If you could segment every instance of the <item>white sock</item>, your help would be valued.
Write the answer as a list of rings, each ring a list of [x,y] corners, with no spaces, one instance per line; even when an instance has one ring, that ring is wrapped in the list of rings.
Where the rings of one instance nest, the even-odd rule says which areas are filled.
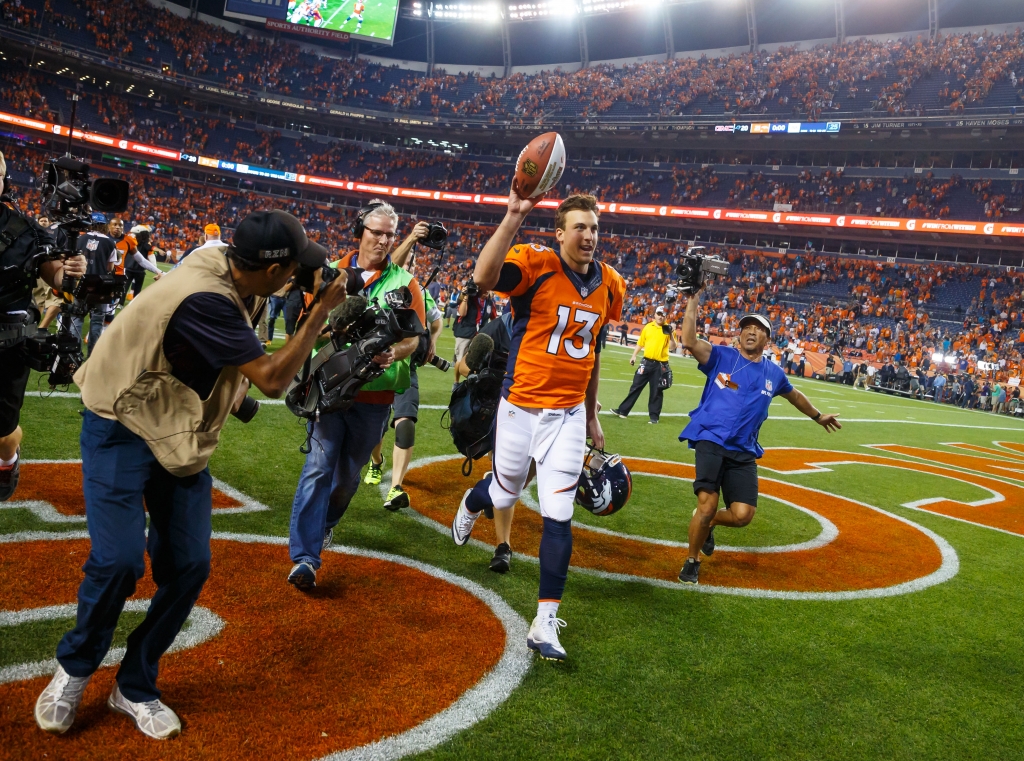
[[[0,467],[11,467],[17,462],[18,458],[18,454],[17,451],[12,459],[6,460],[0,457]]]
[[[551,616],[557,616],[557,613],[559,605],[559,601],[542,601],[538,603],[538,616],[546,617]]]

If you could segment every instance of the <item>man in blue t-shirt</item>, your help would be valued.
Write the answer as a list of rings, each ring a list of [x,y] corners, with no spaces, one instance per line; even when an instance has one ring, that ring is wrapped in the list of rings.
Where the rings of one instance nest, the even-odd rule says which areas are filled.
[[[678,438],[695,450],[696,475],[692,485],[699,502],[689,526],[688,557],[679,575],[680,582],[698,584],[699,551],[711,556],[715,546],[713,528],[718,525],[741,527],[750,523],[756,510],[758,491],[756,460],[764,454],[758,440],[759,428],[768,417],[770,403],[775,396],[782,396],[800,411],[830,432],[842,428],[835,414],[821,414],[801,391],[794,389],[781,367],[763,359],[763,351],[772,335],[771,322],[761,314],[748,314],[739,322],[738,348],[712,344],[697,337],[696,328],[699,292],[689,297],[682,329],[683,346],[691,352],[708,378],[698,407],[690,413],[690,421]],[[726,508],[718,511],[719,491],[724,499]]]

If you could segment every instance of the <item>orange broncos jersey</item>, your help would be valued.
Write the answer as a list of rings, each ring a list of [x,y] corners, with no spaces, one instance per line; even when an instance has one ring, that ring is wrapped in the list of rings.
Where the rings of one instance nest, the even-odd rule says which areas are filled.
[[[137,241],[133,235],[125,234],[121,240],[116,243],[116,248],[118,252],[118,260],[115,265],[113,273],[117,275],[125,275],[126,256],[131,255],[132,251],[137,248]]]
[[[354,14],[362,14],[365,8],[365,4],[362,2],[356,2],[354,6]]]
[[[514,264],[520,271],[523,279],[505,295],[510,296],[513,314],[511,349],[502,394],[514,405],[526,408],[566,409],[583,403],[595,361],[598,333],[608,321],[621,319],[625,286],[623,278],[609,265],[595,261],[587,277],[569,269],[553,249],[533,244],[513,246],[505,260],[505,265]]]

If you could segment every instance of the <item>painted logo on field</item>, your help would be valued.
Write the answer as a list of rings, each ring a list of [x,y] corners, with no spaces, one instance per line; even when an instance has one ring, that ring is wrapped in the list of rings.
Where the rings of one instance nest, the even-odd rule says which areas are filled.
[[[22,463],[18,488],[10,501],[0,503],[0,510],[27,510],[37,518],[48,523],[85,523],[86,506],[83,494],[81,460],[27,460]],[[266,505],[236,490],[218,479],[213,478],[213,513],[219,515],[267,511]]]
[[[761,475],[760,494],[811,515],[822,526],[817,538],[797,544],[760,548],[720,548],[702,567],[700,587],[679,586],[675,580],[686,555],[685,544],[629,535],[575,522],[572,565],[579,570],[622,580],[635,580],[683,589],[760,597],[836,600],[904,594],[944,582],[958,573],[958,557],[949,543],[930,530],[884,510],[831,493]],[[460,474],[461,458],[430,458],[414,463],[404,484],[421,519],[446,534],[464,491],[474,482]],[[692,501],[693,465],[629,457],[622,458],[634,475],[650,475],[679,481],[680,500]],[[517,509],[513,534],[517,554],[536,557],[544,524],[538,510]],[[473,540],[491,548],[496,542],[491,521],[478,521]],[[831,453],[814,450],[786,450],[809,461]],[[885,563],[877,563],[879,547],[900,547],[899,552],[887,554]],[[762,463],[772,467],[774,450],[768,450]],[[682,520],[679,537],[685,540],[686,520]],[[531,500],[524,495],[520,504],[529,509]],[[856,455],[836,453],[850,459]]]
[[[472,581],[408,558],[355,548],[333,547],[326,551],[315,591],[301,594],[285,582],[290,566],[286,537],[213,534],[211,575],[187,624],[161,662],[159,683],[164,699],[183,718],[184,732],[173,741],[175,757],[239,758],[239,752],[263,759],[395,759],[429,750],[476,723],[502,703],[519,684],[533,660],[525,645],[528,623],[497,595]],[[73,728],[59,739],[43,733],[34,725],[33,703],[57,666],[53,656],[58,634],[20,661],[0,666],[0,705],[5,706],[5,721],[0,724],[1,756],[15,758],[165,759],[168,747],[145,738],[123,717],[109,711],[105,705],[124,647],[114,647],[88,687]],[[0,641],[18,628],[58,620],[70,629],[76,612],[75,596],[90,547],[85,530],[0,535]],[[77,504],[54,473],[80,472],[79,463],[25,463],[29,502],[44,503],[63,522],[74,514]],[[155,592],[149,567],[125,613],[141,617]],[[221,500],[254,502],[222,484]],[[472,657],[450,657],[463,651],[472,642]]]

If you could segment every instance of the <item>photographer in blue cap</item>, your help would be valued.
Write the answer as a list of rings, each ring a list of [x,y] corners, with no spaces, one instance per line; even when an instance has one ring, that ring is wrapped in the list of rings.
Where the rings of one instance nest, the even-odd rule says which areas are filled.
[[[762,355],[772,333],[771,321],[759,314],[748,314],[740,320],[737,348],[712,344],[697,337],[696,326],[700,295],[699,290],[689,297],[682,327],[682,343],[699,363],[698,369],[708,377],[699,404],[690,414],[690,422],[678,437],[695,450],[695,478],[692,487],[699,503],[689,524],[688,557],[679,575],[679,581],[697,585],[700,566],[699,553],[710,556],[715,549],[714,528],[718,526],[742,527],[748,525],[755,515],[758,493],[757,460],[764,454],[757,437],[762,424],[768,418],[771,401],[776,396],[782,396],[802,413],[830,432],[841,428],[836,415],[820,413],[803,393],[793,387],[782,369]],[[718,510],[720,492],[726,506]]]
[[[130,718],[141,732],[153,739],[172,738],[182,730],[178,716],[162,702],[156,683],[160,659],[184,625],[210,573],[212,479],[207,465],[228,415],[241,409],[249,382],[269,397],[280,397],[309,354],[331,310],[346,298],[346,273],[318,291],[309,320],[283,348],[268,356],[253,329],[267,297],[279,290],[300,266],[321,269],[327,250],[308,239],[300,221],[283,210],[253,212],[238,224],[232,243],[195,252],[171,274],[141,292],[111,325],[74,377],[85,407],[80,439],[86,516],[91,547],[79,589],[76,626],[63,637],[56,651],[57,673],[35,703],[36,723],[47,732],[62,734],[71,727],[86,686],[108,653],[120,613],[144,572],[148,552],[157,589],[144,619],[129,636],[107,707]]]

